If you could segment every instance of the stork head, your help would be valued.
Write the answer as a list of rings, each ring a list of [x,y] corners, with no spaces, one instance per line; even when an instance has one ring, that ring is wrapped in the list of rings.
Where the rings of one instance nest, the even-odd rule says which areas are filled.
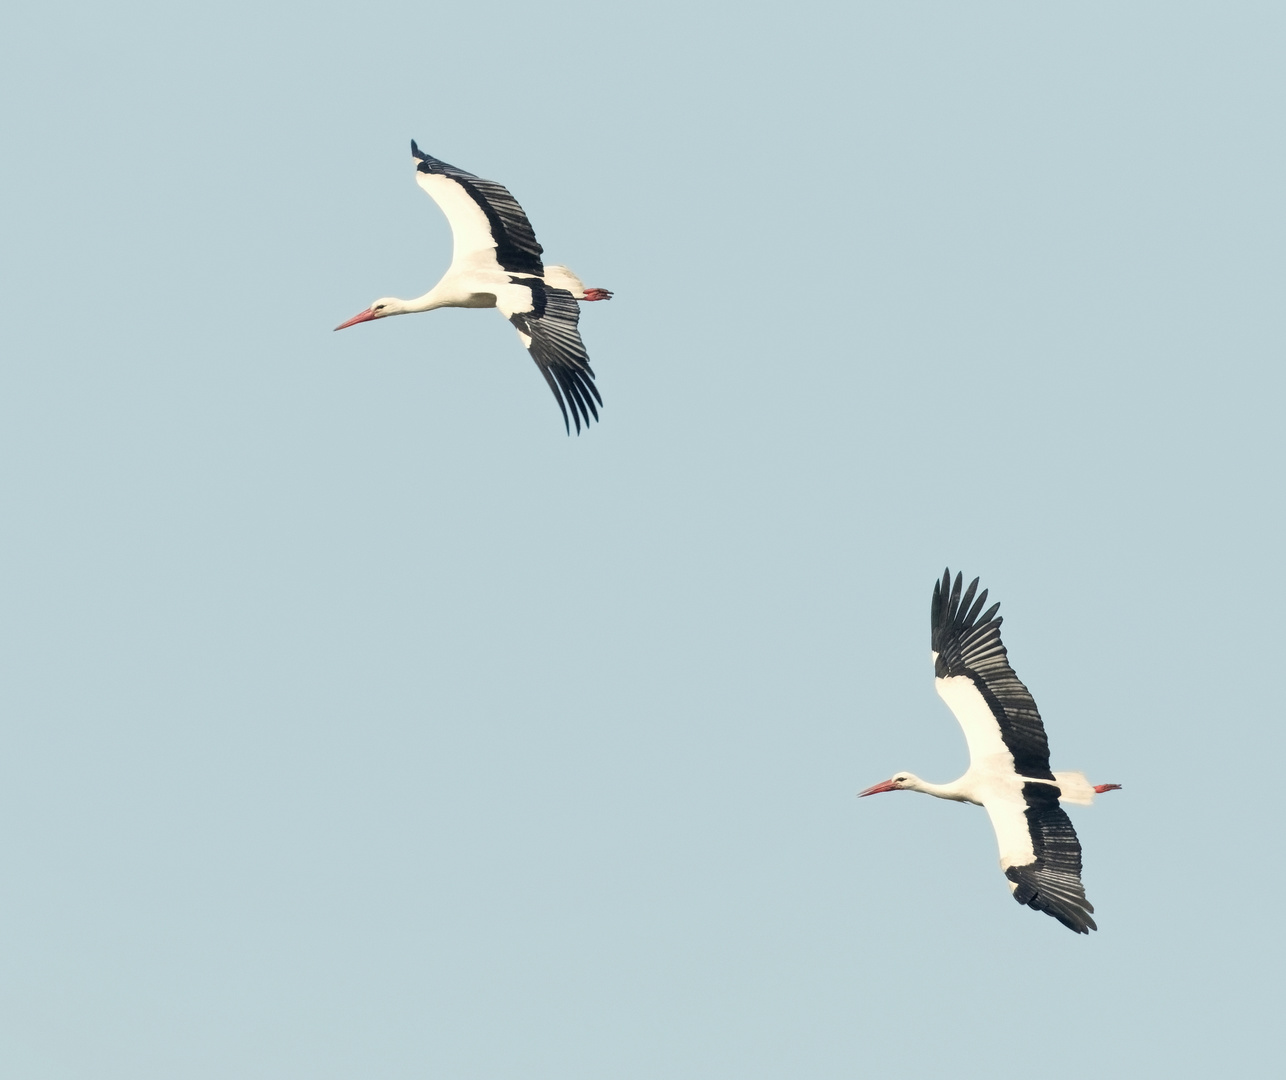
[[[359,323],[385,317],[390,315],[403,313],[402,301],[392,298],[382,298],[373,302],[371,306],[333,329],[337,330],[342,329]]]
[[[905,789],[912,790],[917,790],[920,783],[919,778],[908,772],[900,772],[891,778],[875,785],[859,793],[859,798],[880,793]]]

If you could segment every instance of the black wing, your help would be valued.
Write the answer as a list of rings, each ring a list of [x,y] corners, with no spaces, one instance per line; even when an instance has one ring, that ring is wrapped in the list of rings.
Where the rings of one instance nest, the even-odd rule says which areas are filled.
[[[516,283],[531,288],[533,310],[513,314],[509,318],[520,334],[560,407],[569,434],[568,405],[579,435],[582,420],[587,428],[591,418],[598,420],[597,406],[602,404],[585,348],[578,330],[579,305],[568,290],[550,288],[540,281],[519,279]]]
[[[1082,849],[1069,817],[1059,806],[1057,788],[1046,784],[1030,783],[1023,786],[1023,797],[1027,804],[1026,817],[1036,859],[1033,863],[1005,868],[1006,877],[1015,885],[1013,896],[1018,902],[1049,914],[1077,933],[1086,933],[1097,928],[1091,914],[1094,909],[1087,899],[1080,877],[1082,869]]]
[[[999,603],[982,612],[988,594],[986,589],[974,599],[979,579],[975,578],[961,597],[962,574],[957,574],[953,586],[948,568],[941,582],[935,584],[931,611],[932,649],[937,655],[934,674],[940,678],[964,676],[972,680],[996,718],[1004,744],[1014,758],[1016,771],[1022,775],[1051,780],[1047,737],[1034,699],[1010,666],[999,632],[1003,619],[996,616]]]
[[[412,155],[418,162],[417,171],[445,176],[458,183],[480,208],[486,217],[496,246],[496,257],[502,268],[511,273],[542,275],[543,271],[541,257],[543,252],[525,212],[517,201],[504,186],[494,181],[483,179],[422,152],[412,139]]]

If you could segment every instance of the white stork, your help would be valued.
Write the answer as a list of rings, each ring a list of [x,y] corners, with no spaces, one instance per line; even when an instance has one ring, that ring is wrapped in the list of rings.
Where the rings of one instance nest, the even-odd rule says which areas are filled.
[[[586,287],[566,266],[543,266],[541,247],[521,206],[503,185],[478,177],[423,153],[412,140],[417,182],[436,202],[449,220],[453,236],[453,260],[440,282],[417,300],[382,298],[335,329],[385,317],[446,307],[497,308],[514,326],[555,397],[568,427],[568,405],[579,434],[583,420],[587,427],[602,403],[578,328],[579,302],[611,299],[610,290]]]
[[[944,799],[981,805],[986,809],[997,837],[1001,866],[1016,901],[1052,916],[1079,934],[1097,929],[1081,880],[1081,848],[1071,822],[1059,802],[1089,805],[1096,794],[1121,787],[1117,784],[1091,785],[1081,772],[1050,772],[1048,740],[1034,699],[1010,666],[1000,635],[999,603],[983,612],[987,590],[976,597],[977,577],[961,597],[962,576],[958,573],[952,586],[949,568],[934,589],[931,612],[931,639],[936,688],[964,730],[971,762],[964,775],[952,783],[937,786],[904,771],[859,793],[861,797],[896,790],[918,791]]]

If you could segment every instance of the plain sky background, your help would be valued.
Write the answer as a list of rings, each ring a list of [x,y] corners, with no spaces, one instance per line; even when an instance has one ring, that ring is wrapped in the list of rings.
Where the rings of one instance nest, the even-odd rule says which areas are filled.
[[[11,1078],[353,1078],[715,1080],[883,1075],[1264,1076],[1281,1063],[1282,899],[1283,354],[1285,10],[1279,3],[415,4],[27,4],[7,12],[0,41],[4,152],[0,278],[0,629],[0,1072]],[[1040,703],[1058,766],[1126,787],[1074,816],[1101,931],[1085,939],[1010,900],[983,812],[917,796],[853,797],[901,768],[944,782],[965,768],[964,738],[931,687],[928,616],[932,584],[949,563],[1000,599],[1011,660]],[[448,226],[412,179],[411,137],[435,156],[507,185],[527,209],[548,255],[617,297],[585,308],[582,327],[605,402],[601,424],[573,438],[510,326],[493,312],[445,311],[330,332],[377,296],[424,293],[449,263]]]

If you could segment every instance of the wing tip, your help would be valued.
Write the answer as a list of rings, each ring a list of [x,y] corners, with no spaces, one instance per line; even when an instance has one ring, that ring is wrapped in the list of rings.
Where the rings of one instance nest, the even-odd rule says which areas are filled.
[[[931,638],[935,651],[942,651],[937,647],[949,633],[958,636],[978,626],[993,622],[998,627],[1003,620],[995,615],[1001,604],[996,603],[980,618],[989,590],[983,590],[980,595],[976,595],[981,576],[976,576],[967,587],[963,587],[963,574],[957,571],[953,582],[949,567],[944,570],[941,581],[935,581],[931,610]]]
[[[1040,870],[1033,873],[1030,864],[1022,867],[1011,867],[1005,870],[1005,876],[1010,880],[1015,901],[1051,917],[1078,934],[1085,934],[1098,929],[1092,914],[1094,907],[1085,896],[1078,876],[1075,891],[1070,894],[1067,890],[1050,889],[1046,883],[1040,880]]]
[[[412,158],[416,165],[417,172],[424,172],[428,173],[433,171],[433,167],[434,159],[418,147],[416,140],[411,139]]]

